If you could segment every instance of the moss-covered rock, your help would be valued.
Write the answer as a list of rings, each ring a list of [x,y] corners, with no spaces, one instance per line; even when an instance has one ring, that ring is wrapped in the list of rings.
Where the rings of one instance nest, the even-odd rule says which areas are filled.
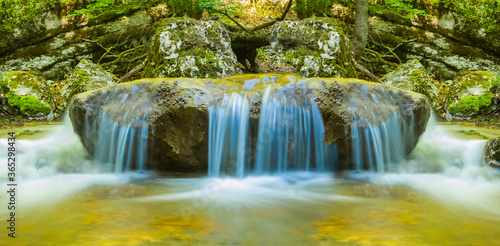
[[[16,115],[32,117],[44,116],[50,113],[52,108],[52,96],[50,92],[50,88],[46,80],[40,71],[12,71],[0,77],[0,82],[2,105],[3,110],[12,115]]]
[[[395,86],[402,89],[409,90],[416,92],[421,93],[427,96],[429,100],[432,104],[434,108],[438,107],[437,100],[438,93],[437,92],[437,88],[425,69],[419,61],[415,59],[413,59],[400,66],[396,69],[383,77],[384,83],[390,85]]]
[[[356,77],[354,61],[352,60],[349,40],[346,36],[344,27],[332,18],[311,18],[300,21],[284,21],[276,23],[272,28],[271,33],[271,49],[270,58],[279,64],[283,63],[294,66],[296,71],[304,77]]]
[[[454,79],[447,93],[447,107],[451,115],[461,117],[470,117],[490,114],[498,103],[498,96],[499,88],[497,76],[487,71],[461,71]]]
[[[68,79],[65,83],[62,89],[62,100],[61,104],[64,108],[69,102],[69,101],[75,94],[83,92],[100,88],[104,86],[111,85],[117,82],[119,80],[114,75],[108,72],[98,65],[88,60],[83,59],[75,68]]]
[[[168,171],[189,171],[206,172],[208,167],[209,107],[221,101],[226,93],[237,92],[246,95],[249,102],[249,129],[257,129],[264,93],[269,87],[271,92],[280,92],[288,98],[294,97],[312,99],[317,103],[325,126],[325,143],[329,145],[336,144],[341,158],[339,165],[343,169],[353,168],[349,155],[352,151],[352,139],[350,130],[355,119],[364,118],[364,124],[357,125],[361,128],[375,127],[393,119],[397,115],[401,125],[408,126],[399,128],[414,137],[403,143],[405,152],[409,154],[418,141],[419,136],[424,132],[430,113],[430,107],[427,98],[421,94],[399,89],[395,87],[353,79],[319,78],[305,78],[292,74],[251,74],[239,75],[217,80],[185,78],[145,79],[106,87],[74,96],[69,112],[75,131],[81,137],[83,145],[93,155],[99,148],[99,137],[104,135],[118,140],[118,130],[121,126],[122,132],[138,132],[146,123],[148,127],[147,136],[148,150],[152,150],[148,165],[154,169]],[[256,152],[256,138],[254,135],[251,146],[251,151]],[[295,94],[300,85],[307,89]],[[110,120],[114,123],[105,125],[100,123]],[[130,159],[135,160],[135,154],[132,150]],[[140,118],[145,120],[141,122],[133,121]]]
[[[231,48],[231,40],[226,29],[221,23],[214,21],[200,21],[188,18],[169,18],[164,21],[153,39],[144,70],[143,77],[179,77],[202,78],[220,78],[242,73],[237,64],[237,59]]]

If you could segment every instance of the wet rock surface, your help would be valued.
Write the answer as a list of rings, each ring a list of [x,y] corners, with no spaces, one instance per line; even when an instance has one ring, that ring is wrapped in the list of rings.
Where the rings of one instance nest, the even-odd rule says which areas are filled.
[[[500,138],[496,138],[489,140],[486,145],[484,153],[484,160],[486,165],[489,165],[493,167],[500,168]]]
[[[69,113],[76,133],[80,136],[85,147],[90,153],[94,152],[97,137],[100,131],[106,131],[106,129],[87,128],[91,123],[101,121],[104,114],[119,124],[126,125],[140,117],[144,117],[150,129],[148,136],[153,157],[149,167],[156,170],[173,171],[206,172],[208,164],[208,109],[210,105],[217,105],[226,93],[236,92],[247,95],[250,107],[250,124],[257,124],[264,90],[273,90],[286,96],[292,95],[310,98],[316,101],[322,115],[325,127],[325,140],[326,145],[337,144],[341,156],[353,150],[347,145],[350,141],[350,128],[354,118],[363,118],[366,123],[375,126],[382,124],[398,114],[401,121],[413,126],[411,130],[414,138],[404,146],[409,154],[424,131],[430,114],[430,106],[424,95],[403,90],[390,86],[352,79],[314,78],[304,78],[291,74],[261,74],[259,75],[240,75],[218,80],[178,78],[156,79],[147,79],[105,87],[100,89],[79,94],[75,96],[69,109]],[[341,168],[349,169],[349,160],[342,160]],[[306,88],[304,93],[297,93],[297,88]]]

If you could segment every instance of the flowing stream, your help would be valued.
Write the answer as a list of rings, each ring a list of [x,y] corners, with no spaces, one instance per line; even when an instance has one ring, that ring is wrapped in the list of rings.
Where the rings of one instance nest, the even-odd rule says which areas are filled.
[[[377,128],[372,127],[355,143],[372,152],[372,166],[393,163],[376,171],[333,172],[328,160],[334,160],[335,150],[323,149],[322,138],[317,134],[323,132],[322,123],[314,121],[318,116],[313,101],[291,101],[278,97],[265,99],[263,114],[273,115],[272,119],[290,115],[289,120],[297,123],[305,132],[271,121],[261,120],[259,126],[272,131],[261,134],[259,128],[257,143],[262,143],[262,152],[256,156],[255,162],[249,164],[245,145],[249,143],[246,129],[248,125],[248,113],[244,110],[232,110],[236,104],[243,109],[248,107],[244,96],[234,94],[226,97],[219,108],[212,108],[210,129],[219,130],[221,135],[210,137],[210,168],[208,175],[202,175],[140,171],[116,172],[116,160],[93,160],[83,148],[68,119],[62,124],[44,130],[47,134],[38,139],[18,139],[16,143],[18,191],[16,213],[16,239],[7,238],[8,229],[3,229],[1,245],[497,245],[500,232],[500,175],[496,171],[482,165],[482,152],[485,140],[462,140],[449,134],[450,126],[437,125],[431,118],[426,132],[413,152],[405,159],[393,151],[388,152],[385,146],[397,150],[396,141],[404,141],[404,134],[385,134],[401,127],[389,122]],[[8,194],[1,192],[0,216],[6,228]],[[127,139],[139,139],[140,134],[126,129],[116,131],[126,133]],[[1,131],[0,148],[7,149],[7,132]],[[293,148],[300,150],[283,156],[279,149]],[[4,150],[0,155],[0,161],[6,164],[7,156]],[[127,150],[131,145],[126,145],[108,150]],[[0,176],[7,177],[7,168],[1,168]],[[137,159],[128,165],[135,165],[143,159]],[[2,178],[2,187],[6,187],[7,180]],[[111,132],[110,139],[120,139]],[[275,165],[265,164],[270,158]],[[261,137],[267,137],[267,142],[261,142]],[[22,129],[10,129],[18,133]],[[232,163],[230,167],[223,167],[227,163]],[[223,146],[231,146],[230,151]]]

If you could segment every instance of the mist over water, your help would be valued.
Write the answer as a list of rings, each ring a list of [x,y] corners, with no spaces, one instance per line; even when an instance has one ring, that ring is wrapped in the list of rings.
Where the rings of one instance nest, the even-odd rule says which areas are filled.
[[[390,169],[384,172],[356,171],[338,173],[296,171],[246,175],[240,178],[195,176],[133,172],[115,173],[115,165],[92,160],[83,147],[68,120],[52,129],[52,133],[38,140],[16,139],[18,197],[22,219],[27,227],[22,227],[25,242],[34,243],[39,239],[54,240],[43,236],[44,231],[80,230],[104,219],[107,226],[98,231],[89,231],[85,238],[79,233],[68,234],[66,239],[78,243],[104,243],[103,238],[136,238],[146,232],[148,242],[175,245],[175,239],[164,236],[165,226],[150,232],[145,230],[112,232],[112,228],[123,226],[133,228],[142,223],[156,226],[158,218],[179,220],[187,225],[175,225],[181,228],[198,228],[196,223],[214,223],[226,229],[206,235],[181,230],[180,235],[196,238],[194,245],[215,245],[226,242],[228,237],[238,245],[259,242],[262,246],[296,242],[306,245],[318,245],[329,242],[354,242],[363,245],[376,245],[388,239],[373,230],[373,223],[382,223],[387,235],[395,233],[392,239],[397,243],[413,242],[434,245],[446,240],[450,242],[459,238],[464,242],[476,242],[479,234],[487,245],[500,232],[489,224],[500,219],[500,212],[497,208],[500,203],[499,175],[481,162],[485,140],[466,140],[454,138],[446,132],[446,126],[438,125],[431,119],[427,130],[414,150],[407,158],[390,164]],[[51,229],[29,229],[40,226],[52,217],[59,218],[60,222],[53,222]],[[429,226],[443,234],[425,234]],[[294,228],[306,228],[302,234],[293,234]],[[116,213],[127,213],[126,217],[111,217]],[[8,213],[7,209],[2,205],[0,216]],[[481,233],[471,230],[472,226],[482,228]],[[5,152],[1,152],[1,161],[6,162]],[[0,147],[5,148],[7,141],[1,141]],[[86,218],[94,214],[102,219]],[[62,243],[64,236],[52,242]],[[7,171],[3,169],[0,173],[5,178]],[[0,199],[5,201],[6,195],[1,194]],[[98,215],[104,210],[108,215]],[[262,239],[255,239],[256,232]],[[230,233],[223,237],[227,228]],[[326,229],[329,236],[322,235]]]

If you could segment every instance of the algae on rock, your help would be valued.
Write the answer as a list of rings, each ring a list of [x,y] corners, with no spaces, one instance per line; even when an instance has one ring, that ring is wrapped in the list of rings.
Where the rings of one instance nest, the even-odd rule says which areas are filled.
[[[199,21],[188,18],[168,18],[163,23],[159,30],[153,39],[145,66],[143,77],[180,77],[203,78],[220,78],[242,73],[237,64],[237,59],[231,48],[231,40],[227,30],[221,23],[214,21]]]

